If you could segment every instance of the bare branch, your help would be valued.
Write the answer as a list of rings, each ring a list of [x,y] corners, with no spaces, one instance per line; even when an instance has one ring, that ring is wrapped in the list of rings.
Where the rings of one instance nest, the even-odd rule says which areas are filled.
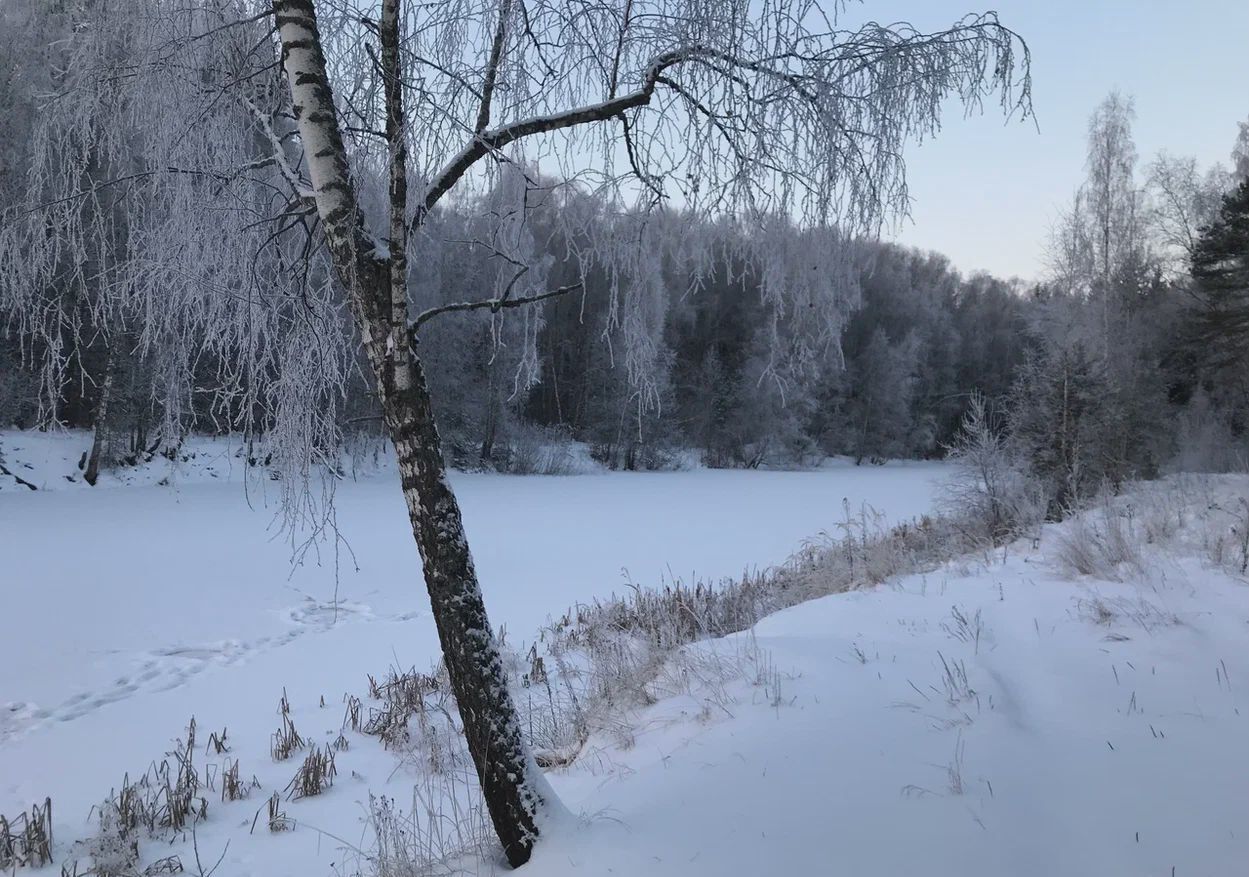
[[[492,101],[507,34],[507,26],[511,12],[512,0],[500,0],[499,9],[499,16],[481,93],[481,103],[474,128],[475,133],[480,134],[486,130],[490,120]]]
[[[563,295],[581,288],[583,284],[579,282],[542,293],[513,299],[502,296],[491,299],[468,302],[457,302],[424,310],[412,323],[411,329],[414,335],[425,322],[443,313],[488,309],[494,313],[503,309],[518,308]]]
[[[661,54],[650,66],[642,88],[627,95],[594,104],[576,107],[558,113],[521,120],[499,128],[476,135],[435,178],[427,190],[425,198],[414,219],[414,225],[419,225],[437,203],[464,175],[482,157],[525,137],[610,119],[628,110],[643,106],[650,102],[658,77],[667,68],[697,54],[700,49],[694,48]]]
[[[281,139],[274,130],[271,118],[265,113],[245,94],[238,93],[238,100],[253,115],[272,150],[272,157],[284,178],[299,198],[312,200],[313,194],[309,186],[298,174],[290,164]]]

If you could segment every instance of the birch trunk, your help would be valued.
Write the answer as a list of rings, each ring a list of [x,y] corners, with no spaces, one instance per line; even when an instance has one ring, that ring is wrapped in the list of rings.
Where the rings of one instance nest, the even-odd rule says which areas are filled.
[[[115,368],[113,349],[110,345],[106,358],[105,373],[103,378],[93,433],[92,445],[84,472],[84,480],[93,487],[97,482],[104,443],[107,437],[107,420],[113,385]]]
[[[499,649],[486,612],[463,527],[460,509],[447,478],[424,371],[413,349],[406,307],[406,187],[401,95],[398,83],[398,0],[384,0],[380,28],[387,103],[387,133],[392,152],[390,247],[367,238],[338,125],[312,0],[272,0],[284,65],[318,212],[337,273],[348,295],[378,386],[386,427],[396,452],[403,491],[446,664],[467,741],[493,824],[513,867],[526,863],[538,832],[536,822],[544,784],[524,742]]]

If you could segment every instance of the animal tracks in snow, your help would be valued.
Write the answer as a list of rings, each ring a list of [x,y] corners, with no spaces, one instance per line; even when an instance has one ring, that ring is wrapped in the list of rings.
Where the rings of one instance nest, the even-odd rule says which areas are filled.
[[[250,640],[229,639],[205,644],[181,644],[153,650],[136,656],[133,670],[117,677],[112,683],[100,689],[76,694],[51,709],[27,702],[0,703],[0,744],[58,722],[70,722],[139,693],[168,691],[179,687],[208,669],[245,662],[253,656],[288,644],[310,633],[325,633],[340,624],[380,620],[368,605],[351,602],[323,602],[307,597],[302,603],[276,612],[287,628],[273,635]],[[417,611],[380,618],[389,621],[407,621],[422,615]]]

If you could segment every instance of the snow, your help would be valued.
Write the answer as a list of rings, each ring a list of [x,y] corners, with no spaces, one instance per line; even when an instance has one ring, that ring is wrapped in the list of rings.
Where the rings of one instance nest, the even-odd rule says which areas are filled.
[[[717,874],[1170,875],[1242,873],[1249,856],[1249,666],[1247,585],[1189,563],[1176,565],[1146,598],[1179,615],[1180,624],[1147,630],[1126,619],[1105,628],[1079,616],[1075,601],[1095,592],[1108,599],[1140,600],[1141,585],[1062,581],[1046,571],[1034,553],[964,575],[952,570],[903,579],[884,589],[823,598],[773,615],[754,628],[752,642],[781,673],[781,706],[760,686],[739,680],[724,693],[699,692],[726,706],[699,718],[699,695],[662,702],[637,719],[641,730],[632,749],[608,751],[605,769],[573,771],[556,785],[565,802],[585,812],[604,814],[584,831],[539,847],[534,870],[545,875],[598,873]],[[982,615],[985,632],[978,650],[943,631],[954,605]],[[977,699],[952,705],[945,698],[942,662],[962,662]],[[745,647],[721,640],[697,648],[733,659]],[[950,765],[960,759],[961,793],[951,788]]]
[[[0,617],[0,639],[9,655],[43,655],[55,647],[60,659],[39,661],[4,680],[2,700],[33,703],[50,710],[83,693],[86,701],[126,697],[137,673],[146,688],[174,685],[214,664],[234,663],[316,632],[359,623],[402,626],[353,665],[357,680],[396,661],[424,668],[437,654],[437,642],[397,476],[388,469],[337,485],[337,520],[344,542],[317,545],[292,569],[292,542],[273,529],[278,491],[262,478],[243,487],[243,466],[227,442],[197,441],[175,465],[161,458],[137,472],[121,470],[129,485],[106,473],[96,489],[69,480],[89,436],[5,434],[0,444],[10,469],[41,488],[34,492],[19,486],[0,491],[0,541],[23,548],[4,561],[10,602]],[[654,585],[671,578],[715,580],[783,561],[803,541],[868,502],[892,521],[925,512],[943,468],[935,463],[861,468],[842,463],[812,472],[751,472],[605,473],[589,476],[541,477],[454,473],[450,479],[464,510],[465,525],[492,622],[520,637],[531,637],[551,614],[636,583]]]
[[[1055,558],[1064,528],[1048,526],[1038,539],[869,590],[822,598],[773,615],[746,633],[685,648],[655,683],[658,702],[628,717],[629,734],[595,734],[574,764],[547,777],[579,822],[552,826],[528,869],[538,874],[911,873],[942,874],[1228,874],[1242,871],[1249,852],[1249,586],[1233,565],[1216,566],[1199,532],[1172,553],[1150,550],[1143,565],[1111,571],[1122,581],[1067,577]],[[87,437],[5,433],[0,438],[6,466],[44,489],[0,486],[4,602],[0,608],[0,812],[8,816],[52,795],[58,868],[75,840],[91,834],[90,807],[171,748],[194,714],[201,753],[209,732],[227,727],[231,753],[201,757],[219,767],[234,759],[263,786],[245,801],[223,804],[209,792],[209,817],[195,832],[205,871],[224,853],[218,875],[354,874],[372,841],[364,821],[371,793],[410,809],[417,773],[372,738],[350,733],[332,790],[282,806],[296,828],[274,835],[263,828],[265,798],[291,780],[299,757],[275,764],[268,751],[284,689],[299,732],[327,744],[343,727],[343,693],[363,694],[365,674],[432,664],[437,648],[399,490],[388,470],[339,482],[338,523],[360,569],[341,545],[337,583],[330,544],[291,570],[291,544],[265,529],[275,510],[261,479],[245,489],[229,443],[199,442],[166,485],[167,461],[90,490],[68,480]],[[809,472],[614,473],[550,478],[453,474],[492,618],[513,646],[531,640],[549,615],[634,583],[649,587],[676,576],[716,579],[775,562],[867,501],[893,521],[929,511],[939,464],[833,465]],[[1249,495],[1249,480],[1231,478],[1183,496],[1191,518]],[[969,692],[952,704],[942,681],[945,666],[965,668]],[[193,863],[192,845],[152,842],[143,862],[174,852]],[[980,613],[980,642],[956,637],[955,607],[968,620]]]

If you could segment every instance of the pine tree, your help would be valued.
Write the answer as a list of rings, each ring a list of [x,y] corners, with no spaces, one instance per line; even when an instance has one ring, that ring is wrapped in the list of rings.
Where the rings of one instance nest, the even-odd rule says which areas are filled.
[[[1224,198],[1217,219],[1203,231],[1194,249],[1191,268],[1193,277],[1202,299],[1202,306],[1197,315],[1195,327],[1195,339],[1206,351],[1207,362],[1221,369],[1234,369],[1243,373],[1249,366],[1249,179],[1245,179]]]

